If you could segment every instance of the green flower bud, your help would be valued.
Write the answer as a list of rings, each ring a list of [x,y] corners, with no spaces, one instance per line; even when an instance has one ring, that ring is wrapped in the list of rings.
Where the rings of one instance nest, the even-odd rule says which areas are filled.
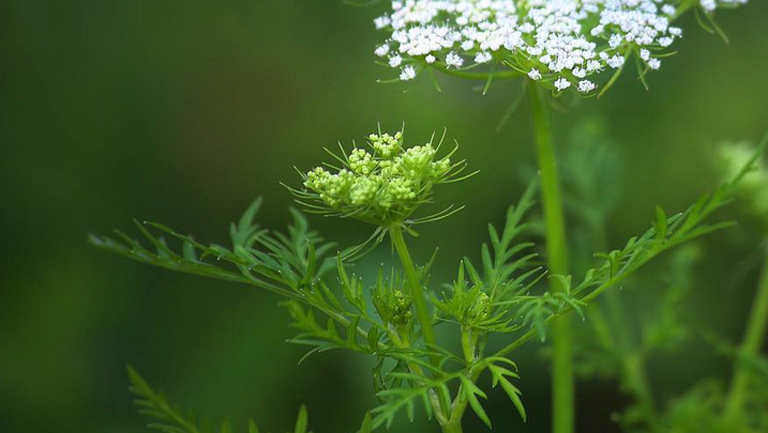
[[[391,323],[397,326],[402,326],[407,325],[412,318],[411,304],[411,300],[409,296],[398,290],[394,294],[391,307],[392,312]]]
[[[466,167],[463,161],[453,165],[448,157],[438,158],[439,143],[436,147],[431,143],[404,148],[402,131],[392,135],[385,133],[373,134],[368,137],[369,148],[354,148],[349,155],[344,155],[337,158],[344,165],[335,171],[320,167],[303,174],[303,190],[290,190],[306,205],[316,212],[354,218],[384,227],[402,225],[416,210],[420,204],[430,201],[434,186],[452,180]]]
[[[467,317],[468,321],[473,322],[477,322],[485,320],[489,317],[491,305],[490,298],[487,294],[483,292],[475,299],[473,304],[470,307],[467,312]]]

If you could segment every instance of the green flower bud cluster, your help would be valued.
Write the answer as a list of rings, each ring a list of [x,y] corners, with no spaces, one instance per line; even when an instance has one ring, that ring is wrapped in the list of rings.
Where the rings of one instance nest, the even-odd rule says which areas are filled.
[[[755,162],[755,170],[747,174],[739,184],[739,188],[744,197],[748,199],[751,209],[759,216],[768,223],[768,167],[762,159]],[[749,161],[754,155],[754,146],[747,143],[727,143],[720,146],[718,153],[718,161],[720,162],[725,175],[729,178],[733,178]]]
[[[489,317],[491,307],[491,303],[490,298],[486,293],[482,292],[477,297],[469,308],[466,315],[468,322],[477,322],[485,320]]]
[[[413,318],[412,303],[411,297],[404,290],[404,282],[400,276],[393,273],[389,280],[385,280],[381,274],[377,283],[371,293],[371,300],[374,307],[384,322],[399,327],[407,326]]]
[[[384,227],[402,224],[411,216],[420,204],[430,201],[434,186],[449,181],[465,167],[464,161],[453,165],[449,156],[438,157],[439,144],[434,146],[432,142],[405,148],[402,131],[392,135],[385,133],[371,134],[367,139],[367,147],[355,147],[348,155],[342,148],[342,156],[333,155],[343,165],[337,168],[329,164],[324,167],[318,167],[303,175],[304,191],[292,190],[309,209],[319,212],[351,217]]]
[[[397,326],[403,326],[409,323],[413,316],[411,308],[411,298],[400,290],[394,292],[391,308],[392,314],[390,321],[393,324]]]

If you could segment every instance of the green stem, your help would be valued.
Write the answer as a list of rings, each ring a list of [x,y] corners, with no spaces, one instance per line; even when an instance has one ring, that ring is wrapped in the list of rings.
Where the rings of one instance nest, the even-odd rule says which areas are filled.
[[[462,433],[462,428],[460,419],[455,421],[453,421],[443,424],[441,424],[441,429],[442,433]]]
[[[471,364],[475,359],[475,345],[471,334],[471,330],[465,329],[463,326],[461,332],[461,337],[462,347],[463,353],[468,364]]]
[[[528,89],[531,112],[538,154],[546,232],[548,268],[551,274],[568,275],[568,260],[564,218],[557,167],[553,143],[552,130],[548,111],[538,86],[530,85]],[[552,330],[553,354],[553,433],[574,433],[574,388],[571,317],[562,317],[553,323]],[[562,289],[553,279],[550,285],[552,292]]]
[[[432,319],[428,309],[424,296],[424,292],[418,274],[411,258],[400,227],[394,227],[389,230],[390,235],[403,267],[408,285],[411,299],[415,307],[417,315],[424,338],[428,345],[436,346],[436,340],[432,324]],[[433,364],[437,365],[437,360],[432,358]]]
[[[436,346],[437,344],[432,324],[432,319],[428,309],[424,296],[424,292],[417,272],[410,255],[400,227],[393,227],[388,231],[400,259],[405,273],[409,289],[411,299],[415,307],[417,315],[425,342],[429,345]],[[443,425],[450,413],[450,402],[439,398],[442,394],[431,393],[432,403],[438,415],[438,421]],[[432,365],[436,367],[439,366],[439,359],[431,354],[429,358]],[[453,430],[459,432],[461,430]]]
[[[768,322],[768,252],[765,262],[751,313],[749,322],[744,339],[739,349],[739,359],[737,359],[734,376],[724,412],[724,418],[728,420],[737,419],[741,413],[744,397],[750,378],[749,368],[742,359],[758,355],[766,334],[766,326]]]

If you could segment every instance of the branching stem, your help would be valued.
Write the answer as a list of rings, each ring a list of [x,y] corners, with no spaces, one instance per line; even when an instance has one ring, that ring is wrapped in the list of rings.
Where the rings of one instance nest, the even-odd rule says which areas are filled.
[[[443,433],[462,433],[462,420],[468,402],[460,388],[457,396],[452,405],[448,422],[440,425]],[[475,360],[475,354],[476,346],[470,330],[462,327],[461,334],[462,349],[466,360],[468,364],[472,364]],[[476,382],[480,369],[470,374],[470,381]]]
[[[409,289],[411,299],[415,307],[418,319],[424,339],[428,346],[436,347],[437,343],[432,324],[432,318],[426,303],[424,291],[419,277],[408,250],[402,231],[401,227],[393,227],[388,231],[400,259],[404,270]],[[436,395],[432,394],[433,405],[436,406],[437,413],[442,414],[448,414],[450,410],[450,403],[441,399],[435,401]],[[439,360],[434,355],[430,355],[430,361],[435,367],[439,367]]]
[[[554,149],[550,118],[538,85],[532,85],[528,87],[530,107],[538,154],[546,232],[548,266],[551,274],[568,275],[568,263],[564,216],[560,188],[558,171]],[[568,317],[562,317],[554,323],[552,329],[553,352],[553,433],[574,433],[574,385],[571,323]],[[553,279],[550,288],[554,292],[562,289]]]

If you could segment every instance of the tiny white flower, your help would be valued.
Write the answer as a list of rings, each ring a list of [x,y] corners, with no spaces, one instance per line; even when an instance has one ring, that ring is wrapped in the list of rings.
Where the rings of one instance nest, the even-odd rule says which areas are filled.
[[[401,69],[400,79],[403,81],[407,81],[412,80],[416,77],[416,72],[413,66],[408,65]]]
[[[596,85],[592,82],[588,80],[583,80],[578,83],[578,91],[582,93],[588,93],[592,91],[596,88]]]
[[[491,54],[487,52],[480,52],[476,54],[475,59],[474,59],[476,63],[481,63],[479,64],[490,62],[492,58]]]
[[[607,59],[607,63],[611,68],[616,69],[621,68],[624,64],[625,60],[623,56],[617,54]]]
[[[668,4],[664,4],[661,9],[663,13],[670,16],[674,16],[676,13],[676,8],[673,6]]]
[[[591,60],[587,62],[587,66],[586,68],[588,72],[598,72],[602,70],[603,69],[602,65],[599,61],[595,60]]]
[[[664,47],[668,47],[673,43],[674,39],[671,37],[662,37],[664,38],[659,38],[658,42],[660,46]]]
[[[647,62],[649,67],[653,70],[657,70],[659,69],[661,65],[661,61],[660,60],[656,58],[652,58]]]
[[[679,37],[682,36],[682,29],[678,27],[669,27],[668,30],[671,35]]]
[[[562,77],[557,80],[554,84],[558,91],[561,91],[566,89],[570,87],[571,85],[570,81]]]
[[[379,17],[378,17],[374,20],[374,24],[377,30],[378,29],[382,29],[390,25],[391,24],[391,20],[389,16],[384,15]]]
[[[650,51],[646,49],[641,49],[640,52],[640,58],[645,61],[648,61],[650,58]]]
[[[536,81],[541,79],[543,77],[542,76],[538,69],[534,68],[528,73],[528,77],[531,79]]]
[[[609,44],[611,48],[616,48],[621,44],[623,40],[622,36],[618,34],[613,34],[609,40]]]
[[[391,56],[389,60],[389,65],[394,68],[399,67],[402,63],[402,58],[400,55],[396,54],[392,56]]]
[[[527,34],[532,32],[536,29],[534,25],[530,23],[523,23],[525,24],[520,25],[519,29],[522,33]]]
[[[526,48],[526,50],[530,55],[534,56],[538,56],[542,54],[543,50],[543,48],[536,46],[537,47],[531,46],[530,46]]]
[[[389,52],[389,45],[385,44],[376,48],[375,53],[378,57],[382,57],[386,56]]]
[[[452,66],[458,68],[462,66],[464,61],[463,58],[454,52],[450,52],[446,57],[446,58],[445,62],[448,67]]]
[[[702,8],[706,10],[708,12],[713,12],[717,7],[715,0],[701,0],[701,4]]]
[[[436,61],[436,57],[434,55],[430,54],[425,57],[425,59],[426,63],[431,64],[435,62]]]

